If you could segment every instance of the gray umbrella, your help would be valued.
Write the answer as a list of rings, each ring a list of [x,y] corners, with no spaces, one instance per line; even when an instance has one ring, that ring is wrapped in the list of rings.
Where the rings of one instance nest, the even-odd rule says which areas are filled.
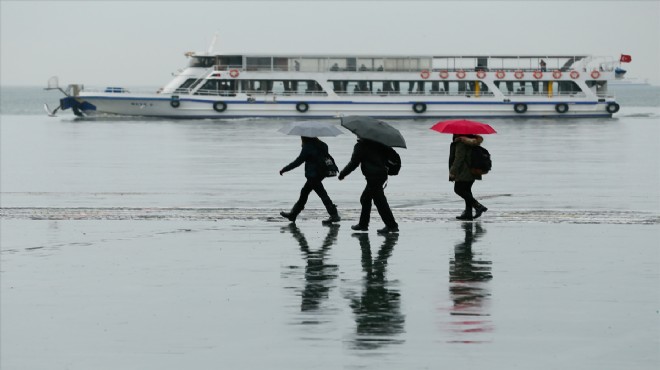
[[[405,140],[401,134],[397,129],[382,121],[370,117],[356,116],[341,117],[341,125],[349,130],[362,139],[372,140],[391,147],[397,147],[406,148]]]
[[[288,135],[292,135],[308,137],[326,137],[339,135],[343,133],[337,126],[330,122],[308,121],[301,121],[297,122],[288,123],[277,131]]]

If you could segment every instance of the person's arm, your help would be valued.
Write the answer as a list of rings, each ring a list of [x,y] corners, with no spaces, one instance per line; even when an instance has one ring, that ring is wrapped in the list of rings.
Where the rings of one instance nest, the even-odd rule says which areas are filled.
[[[308,153],[305,147],[303,147],[298,157],[292,162],[280,170],[280,175],[291,170],[296,168],[304,163],[307,157]]]
[[[459,140],[464,143],[471,146],[479,146],[483,141],[483,137],[479,135],[474,135],[476,136],[475,138],[471,138],[465,137],[463,136],[458,139]]]
[[[350,160],[346,166],[341,170],[339,175],[337,179],[342,180],[359,166],[361,162],[361,148],[360,143],[357,143],[354,148],[354,150]]]

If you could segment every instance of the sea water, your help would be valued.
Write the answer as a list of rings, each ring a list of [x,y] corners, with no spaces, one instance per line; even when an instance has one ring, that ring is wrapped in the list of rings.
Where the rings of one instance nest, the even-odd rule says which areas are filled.
[[[34,88],[2,88],[0,109],[0,302],[1,368],[137,369],[224,368],[258,369],[415,368],[554,368],[655,369],[660,363],[658,325],[660,321],[660,254],[657,243],[660,236],[660,88],[651,86],[621,86],[615,91],[622,110],[610,119],[486,119],[499,133],[486,136],[484,144],[493,157],[493,170],[472,188],[477,198],[490,209],[478,222],[456,222],[463,205],[446,176],[450,137],[430,130],[434,119],[389,121],[405,136],[409,148],[398,150],[404,163],[399,176],[391,177],[385,191],[401,229],[400,235],[384,237],[374,233],[382,224],[374,209],[369,233],[355,234],[349,229],[358,217],[364,180],[358,169],[343,181],[332,178],[323,181],[343,219],[338,228],[319,225],[326,212],[314,193],[295,226],[277,216],[293,204],[304,181],[302,167],[280,176],[279,170],[298,156],[301,139],[276,132],[288,120],[274,119],[210,120],[170,120],[131,118],[76,119],[68,111],[48,118],[41,105],[57,106],[57,93]],[[340,168],[348,162],[356,138],[346,130],[344,135],[324,139]]]

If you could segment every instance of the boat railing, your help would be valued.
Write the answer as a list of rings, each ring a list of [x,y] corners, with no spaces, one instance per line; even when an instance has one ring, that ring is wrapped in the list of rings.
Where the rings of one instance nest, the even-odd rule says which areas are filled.
[[[554,92],[550,93],[542,91],[530,92],[503,92],[503,96],[526,96],[545,97],[543,98],[552,97],[577,97],[582,98],[587,96],[584,92]]]

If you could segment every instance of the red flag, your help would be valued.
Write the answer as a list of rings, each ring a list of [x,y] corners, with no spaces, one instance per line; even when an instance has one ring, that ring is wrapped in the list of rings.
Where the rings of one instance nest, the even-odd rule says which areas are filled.
[[[629,63],[633,60],[632,59],[631,55],[629,55],[621,54],[620,61],[622,63]]]

